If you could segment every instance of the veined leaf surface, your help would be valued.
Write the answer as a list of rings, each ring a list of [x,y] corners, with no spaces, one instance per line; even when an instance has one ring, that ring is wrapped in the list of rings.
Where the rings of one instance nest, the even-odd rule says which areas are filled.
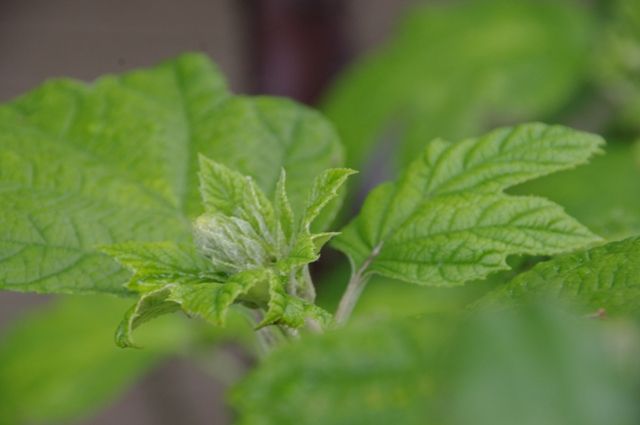
[[[484,277],[491,272],[508,268],[505,258],[512,254],[547,255],[573,250],[600,240],[555,204],[542,198],[506,195],[504,189],[528,180],[582,164],[599,151],[603,141],[600,137],[562,127],[539,124],[526,124],[510,128],[498,129],[482,137],[452,143],[437,139],[428,144],[421,155],[409,166],[397,183],[384,183],[371,193],[359,214],[334,241],[334,245],[350,257],[355,274],[375,273],[420,284],[437,285],[453,285]]]
[[[281,168],[285,169],[291,177],[287,188],[293,210],[302,213],[306,191],[318,173],[342,162],[342,152],[333,128],[316,113],[290,101],[266,97],[254,98],[232,96],[216,67],[203,55],[187,54],[150,69],[135,71],[119,76],[106,76],[91,84],[68,80],[53,80],[0,108],[0,289],[23,291],[67,293],[127,293],[120,284],[126,280],[126,272],[98,250],[96,246],[128,241],[190,241],[190,220],[201,212],[197,180],[197,155],[201,153],[254,178],[257,185],[269,196],[274,192]],[[318,229],[326,226],[339,203],[336,199],[317,223]]]

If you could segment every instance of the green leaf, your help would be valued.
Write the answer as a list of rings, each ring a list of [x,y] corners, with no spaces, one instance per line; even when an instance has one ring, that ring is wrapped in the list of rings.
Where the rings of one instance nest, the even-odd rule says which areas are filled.
[[[304,326],[306,320],[310,319],[317,321],[320,328],[324,328],[330,325],[332,318],[329,313],[311,303],[305,301],[297,297],[289,295],[286,290],[285,285],[274,276],[270,282],[269,289],[270,296],[267,310],[264,318],[258,326],[260,328],[269,325],[276,324],[288,326],[292,328],[299,328]]]
[[[635,390],[621,377],[600,322],[578,319],[549,306],[534,306],[512,311],[475,314],[461,321],[442,315],[391,321],[368,320],[284,346],[268,357],[231,392],[231,401],[241,414],[238,423],[244,425],[399,424],[490,425],[537,424],[600,424],[631,425],[638,420]],[[637,342],[637,327],[627,336]],[[638,350],[630,350],[623,355],[635,355]]]
[[[180,309],[180,305],[174,302],[168,300],[170,293],[169,288],[162,288],[157,290],[148,292],[142,295],[136,304],[128,310],[115,332],[115,341],[118,346],[122,348],[131,347],[139,347],[134,342],[132,336],[133,330],[142,324],[151,320],[159,316],[175,312]]]
[[[508,123],[544,118],[565,105],[586,80],[590,69],[587,63],[594,33],[586,8],[570,1],[522,0],[483,0],[420,5],[409,11],[391,40],[364,59],[358,61],[340,78],[330,92],[323,109],[335,124],[347,149],[348,165],[358,169],[367,161],[376,161],[378,168],[389,163],[389,149],[395,149],[400,164],[407,164],[419,154],[425,141],[440,137],[456,140],[486,131],[493,122]],[[372,147],[388,142],[380,150]]]
[[[171,283],[191,284],[207,282],[222,282],[226,277],[218,272],[211,263],[197,253],[193,247],[185,244],[179,245],[172,242],[156,242],[152,243],[130,242],[111,245],[102,247],[102,251],[113,257],[121,264],[129,269],[134,274],[126,287],[133,291],[142,292],[155,289],[160,285]]]
[[[617,327],[577,317],[559,309],[549,300],[541,305],[526,305],[519,309],[475,315],[459,331],[440,371],[441,391],[440,415],[451,425],[536,425],[540,424],[585,425],[613,424],[620,425],[633,425],[640,420],[636,393],[637,375],[632,368],[623,367],[620,357],[638,358],[638,346],[616,350],[611,346],[616,336],[633,344],[638,342],[638,325],[627,324]]]
[[[197,316],[217,326],[224,326],[229,308],[233,303],[239,301],[241,296],[246,296],[243,301],[260,303],[265,301],[265,297],[259,293],[260,285],[266,288],[270,273],[266,270],[252,270],[236,274],[223,283],[187,283],[183,282],[167,284],[159,289],[143,293],[137,302],[126,314],[116,332],[116,343],[121,347],[136,347],[132,337],[134,330],[142,324],[160,316],[181,310],[190,315]]]
[[[583,308],[592,313],[602,309],[611,314],[636,313],[640,311],[640,283],[637,278],[640,274],[640,238],[636,237],[617,242],[613,242],[591,249],[553,258],[552,260],[540,263],[527,272],[522,273],[480,301],[480,305],[520,302],[531,297],[544,295],[554,298],[561,298],[577,303]]]
[[[205,156],[230,167],[244,175],[252,176],[268,197],[273,196],[282,167],[286,169],[287,177],[286,189],[293,211],[301,215],[307,198],[308,189],[316,176],[329,168],[342,166],[343,160],[343,150],[334,128],[318,113],[288,100],[265,97],[248,98],[237,96],[224,103],[216,112],[215,116],[208,121],[207,149],[199,149]],[[315,224],[318,231],[323,230],[329,225],[340,204],[340,200],[336,199],[324,212]]]
[[[442,328],[420,319],[417,326],[376,321],[350,328],[333,331],[320,336],[308,336],[303,343],[290,344],[274,352],[231,393],[231,401],[240,413],[239,424],[245,425],[334,424],[381,424],[400,423],[410,425],[419,423],[414,416],[427,410],[428,396],[433,395],[434,383],[430,372],[436,363],[436,351],[429,348],[439,346]]]
[[[358,172],[350,169],[329,169],[320,174],[314,181],[306,206],[304,215],[302,221],[302,228],[308,231],[312,222],[317,218],[323,208],[324,208],[334,199],[339,197],[339,190],[346,181],[349,176]]]
[[[640,172],[640,164],[637,159],[638,146],[629,145],[613,142],[608,145],[606,155],[595,157],[592,163],[577,169],[552,175],[526,183],[515,188],[511,192],[515,194],[536,194],[563,205],[568,213],[608,240],[619,240],[640,234]]]
[[[135,71],[118,76],[106,76],[90,84],[67,80],[53,80],[0,108],[0,190],[3,202],[0,206],[0,288],[17,291],[128,294],[121,284],[128,274],[109,258],[98,251],[97,246],[128,241],[190,241],[190,220],[202,212],[196,174],[199,153],[254,179],[256,185],[270,197],[274,192],[280,170],[284,168],[292,178],[287,188],[293,211],[302,214],[307,190],[316,175],[327,168],[342,164],[342,151],[334,131],[320,115],[292,102],[282,99],[235,97],[229,93],[219,72],[206,57],[196,54],[187,54],[150,69]],[[317,227],[326,226],[337,205],[336,200]]]
[[[199,253],[210,260],[216,270],[224,273],[231,274],[268,265],[274,261],[277,255],[277,248],[272,240],[267,241],[263,236],[254,229],[250,223],[236,217],[229,217],[221,215],[205,215],[197,219],[194,226],[195,234],[195,240]]]
[[[484,277],[492,272],[507,269],[506,257],[513,254],[548,255],[576,249],[600,240],[567,214],[558,206],[541,198],[508,196],[502,190],[530,179],[585,163],[592,155],[599,152],[604,140],[596,136],[562,127],[539,124],[528,124],[509,128],[498,129],[480,138],[464,140],[454,144],[437,139],[429,143],[420,157],[411,164],[397,183],[385,183],[372,192],[359,214],[334,241],[334,245],[350,257],[354,271],[362,275],[373,273],[420,284],[437,285],[453,285]]]
[[[173,289],[170,299],[181,304],[183,310],[189,314],[199,316],[213,324],[220,326],[225,326],[227,313],[231,305],[239,300],[258,304],[265,303],[264,288],[267,287],[272,275],[269,270],[258,269],[239,273],[233,276],[223,284],[194,285],[189,287],[182,285],[177,286]]]
[[[171,355],[176,347],[184,347],[193,337],[193,328],[180,321],[159,321],[144,334],[145,350],[121,350],[113,345],[113,325],[118,319],[128,302],[112,297],[85,297],[61,299],[23,316],[2,331],[0,342],[0,424],[5,425],[52,423],[75,423],[97,409],[105,408],[138,379],[160,362]]]
[[[277,246],[288,246],[292,240],[295,230],[295,217],[290,205],[286,191],[286,172],[283,168],[276,186],[276,190],[274,194],[274,211],[278,228],[277,233],[276,231],[277,237],[283,238],[277,242]]]
[[[229,308],[233,303],[243,303],[255,308],[266,308],[267,312],[261,326],[276,324],[297,328],[303,326],[307,318],[315,319],[322,328],[330,323],[330,314],[297,297],[299,293],[311,302],[314,298],[313,287],[307,276],[306,266],[317,259],[322,243],[329,239],[331,233],[310,234],[310,225],[321,209],[337,196],[337,192],[352,170],[330,169],[317,178],[310,193],[302,221],[297,230],[285,189],[285,173],[281,172],[276,195],[276,208],[250,178],[201,156],[201,190],[206,212],[197,219],[194,226],[196,249],[168,242],[160,243],[144,243],[134,242],[108,246],[102,249],[134,273],[127,288],[140,293],[140,299],[126,314],[116,333],[116,343],[123,347],[135,346],[132,337],[133,329],[155,317],[181,310],[190,315],[199,316],[216,325],[223,325]]]
[[[250,224],[255,232],[273,244],[273,236],[275,224],[273,208],[269,200],[256,185],[251,177],[243,175],[205,157],[200,155],[200,190],[204,207],[206,213],[236,217]]]
[[[638,79],[640,68],[638,61],[640,54],[640,6],[636,0],[614,0],[606,3],[609,14],[602,29],[597,54],[593,55],[596,81],[612,105],[616,108],[614,120],[618,123],[631,127],[631,131],[636,134],[640,127],[640,83]]]

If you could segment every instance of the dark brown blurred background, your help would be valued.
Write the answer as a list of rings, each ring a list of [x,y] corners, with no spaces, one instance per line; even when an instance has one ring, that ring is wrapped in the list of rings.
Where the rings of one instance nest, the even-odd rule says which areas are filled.
[[[289,96],[310,104],[314,103],[331,77],[352,58],[374,47],[383,41],[404,9],[415,0],[104,0],[0,0],[0,101],[5,101],[40,84],[46,78],[62,76],[91,80],[104,73],[115,73],[152,64],[185,51],[204,51],[222,68],[234,91],[241,93],[265,93]],[[186,362],[176,359],[163,365],[120,397],[114,405],[83,424],[224,424],[232,420],[224,406],[223,385],[208,379]],[[0,292],[0,327],[15,319],[20,313],[48,301],[47,297]]]

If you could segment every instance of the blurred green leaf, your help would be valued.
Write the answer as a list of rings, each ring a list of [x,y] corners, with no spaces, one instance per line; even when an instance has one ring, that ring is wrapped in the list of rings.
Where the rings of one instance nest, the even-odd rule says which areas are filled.
[[[130,301],[112,297],[96,296],[62,298],[22,316],[0,331],[0,425],[67,424],[84,418],[109,405],[144,374],[166,358],[177,355],[195,358],[206,355],[207,362],[212,355],[211,345],[230,341],[245,348],[253,355],[256,351],[254,332],[247,319],[237,312],[230,316],[226,328],[215,328],[176,316],[168,316],[156,321],[139,332],[138,338],[144,350],[124,350],[114,346],[114,323],[118,322],[129,306]],[[216,365],[220,371],[226,367],[222,365]]]
[[[176,346],[187,343],[190,333],[181,321],[167,321],[160,323],[143,337],[147,350],[122,350],[113,345],[113,328],[128,305],[129,301],[108,297],[63,298],[54,304],[25,315],[3,332],[0,345],[0,424],[12,425],[50,423],[68,423],[106,405],[147,371],[172,352]]]
[[[640,158],[638,154],[638,146],[610,143],[606,148],[606,155],[596,157],[588,164],[577,169],[559,173],[528,182],[509,190],[512,194],[535,194],[547,198],[564,206],[567,212],[586,225],[596,233],[610,240],[616,240],[640,234]]]
[[[377,140],[385,131],[400,132],[402,144],[399,148],[401,164],[410,161],[426,142],[436,137],[443,137],[455,140],[481,132],[496,124],[546,117],[568,103],[568,99],[585,80],[588,69],[586,65],[592,34],[591,24],[584,6],[571,1],[529,0],[477,0],[441,5],[430,4],[413,9],[390,42],[364,60],[358,61],[337,83],[328,96],[324,110],[337,127],[347,149],[349,166],[360,168],[373,152],[379,152],[381,148],[374,149]]]
[[[438,339],[445,335],[436,322],[420,321],[415,323],[374,321],[347,329],[332,332],[280,349],[265,360],[232,394],[232,403],[241,411],[240,425],[278,425],[389,424],[394,423],[406,425],[423,424],[429,406],[424,402],[436,392],[433,369],[436,363]]]
[[[441,370],[444,402],[440,406],[446,425],[628,425],[637,424],[640,419],[635,388],[636,382],[628,382],[619,372],[612,350],[608,345],[608,334],[597,321],[578,318],[550,306],[528,305],[521,309],[475,315],[460,332],[455,347],[447,353],[445,365]],[[633,331],[637,340],[638,332],[637,326]]]
[[[600,309],[605,309],[607,313],[640,313],[640,238],[637,237],[611,243],[591,249],[557,257],[539,264],[528,271],[519,275],[493,293],[488,294],[480,303],[485,304],[512,302],[521,302],[529,297],[543,294],[553,298],[561,298],[578,303],[582,307],[593,313]]]
[[[577,318],[548,307],[533,306],[520,310],[476,314],[461,322],[444,315],[432,315],[420,319],[362,322],[300,343],[285,347],[274,353],[232,393],[232,402],[239,410],[242,425],[357,425],[396,424],[497,425],[529,424],[562,425],[632,425],[638,418],[632,390],[617,374],[616,365],[605,348],[600,323]]]
[[[615,120],[624,125],[631,125],[636,131],[640,130],[640,3],[636,0],[612,0],[606,2],[606,7],[611,8],[611,16],[605,24],[602,32],[598,54],[594,55],[594,61],[596,65],[596,78],[608,97],[618,109]]]
[[[0,207],[0,289],[49,293],[127,293],[121,285],[126,279],[126,273],[112,260],[97,251],[96,246],[115,242],[168,240],[182,242],[190,239],[190,220],[201,211],[196,173],[198,152],[254,178],[267,195],[273,194],[282,167],[290,177],[287,190],[293,210],[301,213],[308,188],[317,174],[342,162],[342,150],[333,128],[318,114],[290,101],[280,99],[235,97],[229,93],[219,72],[206,57],[198,54],[187,54],[149,69],[130,72],[119,76],[105,76],[90,84],[67,80],[53,80],[0,108],[0,189],[2,196]],[[337,198],[319,219],[318,228],[326,226],[340,204]]]

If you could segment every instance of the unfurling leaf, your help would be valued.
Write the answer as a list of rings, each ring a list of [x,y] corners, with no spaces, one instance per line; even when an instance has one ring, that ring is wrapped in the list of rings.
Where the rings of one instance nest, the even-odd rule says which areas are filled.
[[[208,282],[221,282],[225,279],[225,275],[219,272],[203,257],[198,255],[194,248],[186,244],[177,244],[170,242],[154,242],[150,243],[136,242],[127,242],[102,247],[102,251],[116,259],[121,264],[133,272],[133,276],[126,286],[130,290],[138,292],[147,291],[171,283],[179,283],[190,284]]]
[[[352,221],[334,241],[334,246],[349,256],[354,270],[363,275],[373,273],[420,284],[435,285],[454,285],[484,277],[492,272],[508,268],[505,258],[512,254],[546,255],[567,252],[600,240],[556,205],[541,198],[509,196],[503,193],[505,189],[528,180],[585,163],[594,154],[599,152],[603,141],[600,137],[558,126],[528,124],[510,128],[498,129],[482,137],[452,143],[437,139],[428,144],[422,154],[410,165],[397,183],[384,183],[371,193],[358,217]]]
[[[348,177],[356,173],[354,170],[343,168],[345,169],[330,169],[325,171],[315,178],[306,206],[301,225],[303,230],[309,230],[312,222],[317,218],[323,208],[339,195],[339,190],[344,184]]]
[[[104,251],[133,272],[127,289],[139,293],[140,299],[128,312],[117,331],[116,340],[120,346],[133,346],[132,333],[136,327],[157,316],[181,310],[189,315],[198,316],[216,325],[224,325],[227,312],[232,304],[242,304],[249,307],[263,309],[267,312],[259,327],[275,324],[296,328],[304,325],[306,320],[312,320],[319,326],[327,326],[331,320],[330,314],[312,304],[313,288],[306,274],[306,266],[318,258],[320,248],[334,233],[311,234],[311,224],[325,206],[338,195],[338,189],[353,171],[340,169],[328,170],[315,179],[302,217],[298,223],[289,204],[286,192],[286,175],[283,171],[278,182],[273,204],[252,179],[211,160],[201,156],[200,184],[205,211],[194,223],[194,247],[167,242],[157,243],[138,243],[132,242],[103,247]]]

